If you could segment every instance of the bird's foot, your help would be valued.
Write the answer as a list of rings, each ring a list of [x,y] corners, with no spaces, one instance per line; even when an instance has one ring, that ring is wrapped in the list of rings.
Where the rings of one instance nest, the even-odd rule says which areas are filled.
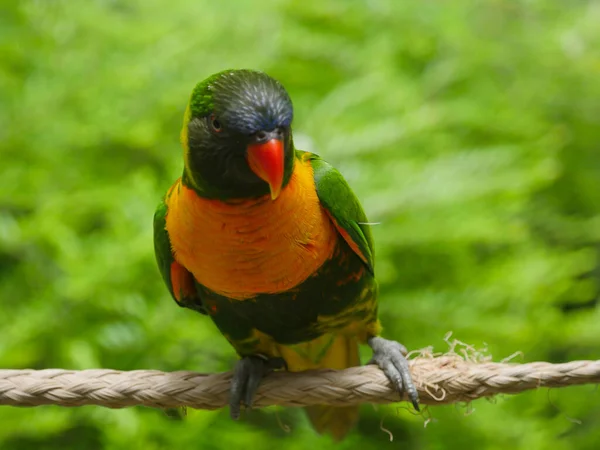
[[[406,392],[412,404],[417,411],[420,411],[418,400],[418,394],[411,377],[408,362],[406,358],[407,350],[403,345],[395,341],[387,340],[380,337],[370,337],[367,342],[373,351],[373,357],[367,364],[377,364],[400,393]]]
[[[253,403],[254,397],[260,383],[263,377],[272,370],[281,369],[286,367],[285,361],[281,358],[268,358],[261,355],[244,357],[236,363],[230,389],[230,416],[234,419],[238,419],[240,415],[241,405],[244,404],[246,408],[251,408]]]

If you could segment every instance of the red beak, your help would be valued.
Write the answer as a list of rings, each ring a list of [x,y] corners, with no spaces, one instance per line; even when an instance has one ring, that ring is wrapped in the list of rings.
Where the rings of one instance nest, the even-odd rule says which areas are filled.
[[[284,149],[283,142],[278,139],[272,139],[267,142],[247,145],[247,161],[252,171],[259,177],[269,184],[271,197],[274,201],[279,195],[282,187],[284,172]]]

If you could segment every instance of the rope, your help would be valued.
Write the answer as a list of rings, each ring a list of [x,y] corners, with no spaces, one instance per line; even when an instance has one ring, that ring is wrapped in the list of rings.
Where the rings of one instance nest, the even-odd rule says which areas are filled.
[[[202,409],[219,409],[227,404],[231,373],[207,374],[185,371],[167,373],[153,370],[123,371],[100,369],[78,371],[57,369],[41,370],[0,370],[0,405],[25,406],[52,405],[71,406],[94,405],[117,408],[139,405],[162,408],[184,406]],[[543,387],[557,387],[600,382],[600,361],[577,361],[561,364],[541,362],[515,364],[465,361],[456,354],[429,358],[419,357],[411,360],[411,372],[422,403],[431,405],[472,400],[497,394],[512,394]],[[268,375],[262,382],[256,397],[256,406],[280,405],[289,406],[303,406],[321,404],[344,406],[362,403],[396,403],[402,399],[392,388],[384,374],[375,366],[361,366],[338,371],[324,370],[293,373],[277,372]]]

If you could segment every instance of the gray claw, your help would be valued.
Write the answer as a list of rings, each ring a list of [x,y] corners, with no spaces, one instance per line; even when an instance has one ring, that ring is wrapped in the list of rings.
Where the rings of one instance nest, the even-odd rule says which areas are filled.
[[[368,339],[368,343],[371,347],[373,351],[373,357],[367,364],[377,364],[383,371],[399,392],[406,392],[415,410],[420,411],[418,400],[418,394],[411,377],[408,362],[405,356],[407,352],[406,348],[400,343],[378,337],[372,337]]]
[[[285,361],[281,358],[267,358],[260,356],[246,356],[237,362],[234,371],[231,383],[230,396],[230,417],[235,420],[239,419],[242,402],[248,408],[252,407],[255,394],[262,379],[269,371],[285,367]]]

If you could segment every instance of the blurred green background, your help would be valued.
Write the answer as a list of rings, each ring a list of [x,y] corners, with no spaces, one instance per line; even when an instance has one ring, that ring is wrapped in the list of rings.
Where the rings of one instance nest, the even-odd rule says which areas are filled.
[[[174,306],[155,267],[151,224],[154,207],[183,167],[178,135],[187,98],[196,82],[223,68],[262,68],[287,86],[296,107],[295,131],[298,147],[319,152],[345,174],[374,222],[382,314],[386,337],[398,339],[412,349],[433,345],[437,351],[446,351],[445,332],[478,347],[486,345],[496,361],[522,350],[520,361],[600,359],[600,3],[596,1],[506,0],[456,1],[313,1],[55,0],[4,0],[0,14],[0,368],[93,368],[225,371],[235,362],[234,352],[206,318]],[[600,440],[600,393],[593,385],[559,390],[542,390],[463,405],[430,408],[424,417],[413,414],[403,405],[363,407],[361,424],[338,448],[493,449],[596,449]],[[0,407],[0,449],[13,449],[330,448],[333,443],[311,431],[301,410],[273,408],[251,413],[241,423],[230,422],[227,411],[191,411],[183,422],[169,418],[161,411],[144,408],[113,410],[96,407],[23,409]],[[381,420],[394,439],[380,429]]]

